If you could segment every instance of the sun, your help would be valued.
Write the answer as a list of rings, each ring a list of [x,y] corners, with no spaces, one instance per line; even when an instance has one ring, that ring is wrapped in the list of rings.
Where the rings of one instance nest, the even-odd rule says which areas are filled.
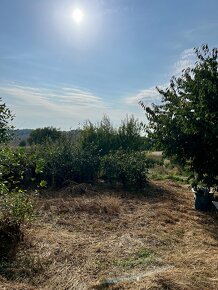
[[[72,14],[72,17],[75,23],[78,24],[82,23],[84,19],[84,12],[80,9],[78,8],[74,10]]]

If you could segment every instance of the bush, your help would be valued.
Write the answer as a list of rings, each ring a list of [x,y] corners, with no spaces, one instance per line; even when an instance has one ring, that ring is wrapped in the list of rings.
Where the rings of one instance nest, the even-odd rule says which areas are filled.
[[[6,220],[0,220],[0,261],[13,258],[16,254],[16,252],[19,242],[21,242],[22,238],[22,233],[19,224],[13,222],[9,219],[4,219]]]
[[[71,138],[67,137],[63,137],[63,138],[55,143],[51,143],[38,148],[38,156],[42,158],[43,162],[43,179],[47,182],[48,186],[57,187],[61,187],[66,180],[72,180],[78,182],[93,182],[97,176],[99,171],[99,163],[100,165],[99,157],[96,153],[96,148],[92,146],[88,148],[82,148],[76,144],[72,142]]]
[[[51,127],[47,127],[43,128],[38,128],[32,131],[31,131],[30,135],[28,139],[28,142],[30,145],[35,144],[41,144],[41,145],[46,143],[47,142],[53,142],[61,138],[62,133],[58,129]]]
[[[84,150],[91,147],[95,149],[95,153],[98,155],[103,156],[107,155],[110,151],[123,150],[133,151],[137,151],[141,150],[146,147],[145,143],[145,139],[140,135],[142,128],[138,120],[131,116],[132,117],[127,116],[121,123],[117,130],[111,123],[109,118],[105,116],[100,123],[96,124],[90,122],[86,122],[81,132],[79,143]]]
[[[2,195],[2,203],[0,208],[1,210],[2,219],[5,220],[9,220],[14,224],[21,225],[22,223],[31,219],[33,215],[33,206],[25,191],[20,190],[16,190],[18,191],[7,192]]]
[[[28,144],[26,144],[26,140],[21,140],[19,144],[20,147],[24,147]]]
[[[13,119],[13,117],[12,113],[6,105],[6,104],[2,102],[2,98],[0,98],[0,143],[4,143],[10,140],[11,136],[11,132],[13,128],[14,127],[10,125],[10,123]]]
[[[77,158],[76,159],[75,165],[75,169],[77,169],[77,178],[73,179],[78,182],[94,182],[98,176],[100,168],[100,157],[96,152],[96,148],[93,146],[89,146],[91,147],[86,149],[78,148],[77,147],[76,154]]]
[[[34,187],[39,184],[42,178],[43,162],[42,158],[36,154],[35,148],[13,148],[4,146],[0,148],[0,171],[1,175],[0,177],[0,181],[4,182],[4,183],[10,191],[16,189],[17,187],[21,188]]]
[[[33,182],[34,178],[40,170],[40,159],[37,164],[37,162],[34,155],[29,152],[23,148],[18,148],[16,149],[8,147],[2,147],[0,151],[0,196],[1,200],[0,207],[0,219],[2,220],[9,221],[13,224],[17,224],[18,226],[28,219],[32,216],[33,210],[32,204],[29,199],[27,195],[25,190],[21,189],[28,186]]]
[[[81,132],[80,138],[78,141],[79,145],[85,150],[89,150],[90,146],[94,149],[95,147],[95,154],[98,155],[103,156],[107,154],[110,150],[114,150],[118,149],[119,146],[117,142],[117,133],[116,129],[114,129],[108,117],[105,116],[100,123],[96,124],[91,123],[90,121],[86,122]]]
[[[78,182],[92,182],[98,177],[100,162],[100,158],[97,153],[96,149],[93,145],[86,148],[83,148],[71,140],[71,137],[66,136],[55,142],[48,142],[43,145],[32,146],[31,148],[21,148],[2,147],[0,150],[0,182],[2,181],[7,187],[9,191],[16,191],[17,188],[22,189],[30,188],[34,189],[46,185],[54,187],[61,187],[66,180],[72,180]]]
[[[145,139],[140,135],[142,130],[142,126],[137,119],[134,118],[134,116],[129,117],[128,114],[125,119],[121,121],[121,124],[118,129],[118,134],[117,138],[118,138],[119,149],[131,151],[136,151],[143,150],[144,147],[146,147],[144,143]]]
[[[19,243],[22,241],[23,235],[21,228],[21,225],[25,222],[30,220],[33,216],[33,206],[26,193],[20,190],[14,190],[10,192],[4,182],[1,182],[0,185],[0,260],[11,259],[15,257]]]
[[[115,151],[117,152],[112,152],[102,158],[101,165],[102,175],[105,180],[112,184],[121,183],[126,188],[133,188],[142,189],[146,182],[146,176],[147,170],[149,166],[148,162],[146,159],[144,154],[140,152],[135,152]]]
[[[23,180],[28,167],[26,169],[26,152],[24,151],[4,147],[0,147],[0,260],[13,258],[15,256],[17,247],[22,238],[21,224],[31,217],[33,213],[33,209],[32,204],[29,200],[25,192],[19,189],[18,186]],[[8,142],[12,127],[8,124],[13,118],[10,111],[4,103],[0,105],[0,143]]]

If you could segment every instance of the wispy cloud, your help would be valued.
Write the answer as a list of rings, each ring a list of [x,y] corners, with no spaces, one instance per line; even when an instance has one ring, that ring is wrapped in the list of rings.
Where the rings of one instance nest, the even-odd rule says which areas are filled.
[[[139,91],[135,94],[131,96],[129,96],[125,98],[124,99],[125,104],[135,106],[141,101],[147,106],[149,106],[153,103],[158,104],[161,102],[161,96],[157,90],[155,86],[147,88],[146,88]],[[186,49],[180,54],[179,59],[173,66],[171,74],[171,76],[173,75],[177,77],[181,75],[182,70],[188,67],[193,67],[195,63],[196,60],[195,55],[193,48],[188,48],[190,49]],[[169,86],[169,83],[164,83],[166,84],[157,85],[158,88],[163,89]]]
[[[157,90],[156,87],[152,87],[138,91],[135,95],[127,97],[124,100],[127,105],[134,105],[134,106],[138,105],[141,100],[146,106],[150,106],[153,103],[157,104],[160,103],[161,99],[161,96]],[[162,85],[161,85],[156,86],[161,89],[162,89],[166,88],[168,84],[164,84]]]
[[[81,89],[71,88],[63,88],[63,90],[64,94],[61,95],[59,101],[64,102],[62,103],[68,104],[70,103],[76,106],[82,106],[90,108],[94,107],[97,108],[106,108],[106,106],[102,99],[99,97],[92,94],[91,92],[82,90]]]
[[[7,104],[12,105],[15,109],[16,119],[29,121],[27,119],[31,117],[30,122],[37,119],[37,126],[45,126],[47,120],[51,125],[53,120],[53,126],[60,126],[62,127],[65,122],[70,126],[77,124],[83,120],[95,117],[100,112],[104,113],[108,109],[108,105],[103,100],[103,99],[88,91],[71,87],[61,87],[58,89],[43,88],[35,87],[13,83],[9,83],[0,86],[0,96],[4,96],[4,100],[7,99]],[[26,124],[25,126],[29,127],[31,125]],[[36,127],[32,123],[31,126]]]
[[[195,54],[193,48],[188,48],[190,49],[185,49],[181,54],[179,60],[174,64],[173,69],[173,75],[177,76],[181,75],[182,70],[187,68],[189,67],[193,67],[195,63],[196,59]]]
[[[3,99],[16,115],[14,122],[16,127],[21,128],[32,128],[48,126],[53,126],[64,129],[75,128],[86,120],[88,119],[94,122],[99,121],[105,113],[107,114],[115,125],[119,123],[121,119],[124,119],[127,114],[131,115],[133,114],[137,117],[143,119],[143,114],[142,110],[138,105],[134,107],[120,100],[112,104],[88,90],[72,87],[68,85],[58,87],[37,87],[20,84],[14,82],[10,82],[0,85],[0,96],[4,97]]]
[[[90,107],[101,108],[101,109],[106,107],[102,99],[89,92],[78,89],[72,88],[60,88],[59,90],[55,90],[44,88],[40,88],[20,85],[13,84],[15,85],[0,86],[0,93],[4,94],[9,95],[15,98],[23,101],[27,104],[30,104],[38,107],[42,107],[45,109],[56,111],[61,111],[65,113],[70,113],[69,105],[76,107]]]
[[[150,87],[152,88],[145,89],[140,91],[136,93],[137,94],[126,98],[125,99],[125,103],[128,105],[136,105],[141,101],[148,103],[150,103],[152,102],[159,97],[159,93],[157,91],[155,87]]]
[[[108,100],[90,90],[67,84],[56,84],[54,85],[44,84],[40,87],[34,84],[34,86],[16,82],[3,81],[0,85],[0,96],[13,111],[16,115],[15,122],[15,126],[22,128],[33,128],[47,126],[51,126],[60,127],[64,129],[75,128],[85,120],[89,119],[94,122],[99,121],[105,113],[109,115],[115,124],[119,123],[121,119],[125,118],[126,114],[133,114],[141,120],[144,121],[144,113],[139,105],[139,101],[143,101],[146,106],[150,106],[152,103],[159,104],[162,97],[158,92],[154,86],[139,90],[132,94],[118,99],[112,103]],[[191,49],[186,49],[181,54],[178,60],[174,65],[172,75],[181,75],[181,70],[189,66],[193,66],[195,60],[193,50]],[[156,86],[162,89],[167,87],[169,83]]]

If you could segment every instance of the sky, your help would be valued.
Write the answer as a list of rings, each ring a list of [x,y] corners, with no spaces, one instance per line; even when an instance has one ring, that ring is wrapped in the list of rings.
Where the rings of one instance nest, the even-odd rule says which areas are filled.
[[[193,47],[199,47],[206,42],[210,48],[218,47],[218,0],[210,0],[109,0],[0,0],[0,97],[12,111],[15,116],[13,123],[17,129],[51,126],[65,130],[76,129],[82,126],[85,120],[99,121],[105,114],[109,116],[113,124],[117,124],[127,115],[133,115],[141,121],[146,122],[145,114],[138,103],[141,99],[147,105],[160,102],[161,98],[154,87],[166,87],[173,75],[180,75],[182,69],[193,65],[196,60],[193,51]],[[72,16],[77,8],[83,13],[83,20],[79,24]]]

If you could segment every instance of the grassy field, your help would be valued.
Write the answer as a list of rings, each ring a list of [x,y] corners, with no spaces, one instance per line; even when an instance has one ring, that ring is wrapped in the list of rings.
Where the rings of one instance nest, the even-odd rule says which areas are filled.
[[[88,188],[84,185],[70,186],[57,192],[49,192],[36,199],[37,209],[37,217],[32,226],[25,228],[25,238],[19,250],[16,260],[11,264],[2,265],[0,269],[0,289],[32,290],[49,289],[53,290],[88,289],[144,289],[148,290],[165,289],[203,289],[218,289],[218,213],[201,213],[193,210],[193,197],[188,186],[167,180],[150,182],[143,193],[137,195],[118,190],[106,189],[102,187]]]

